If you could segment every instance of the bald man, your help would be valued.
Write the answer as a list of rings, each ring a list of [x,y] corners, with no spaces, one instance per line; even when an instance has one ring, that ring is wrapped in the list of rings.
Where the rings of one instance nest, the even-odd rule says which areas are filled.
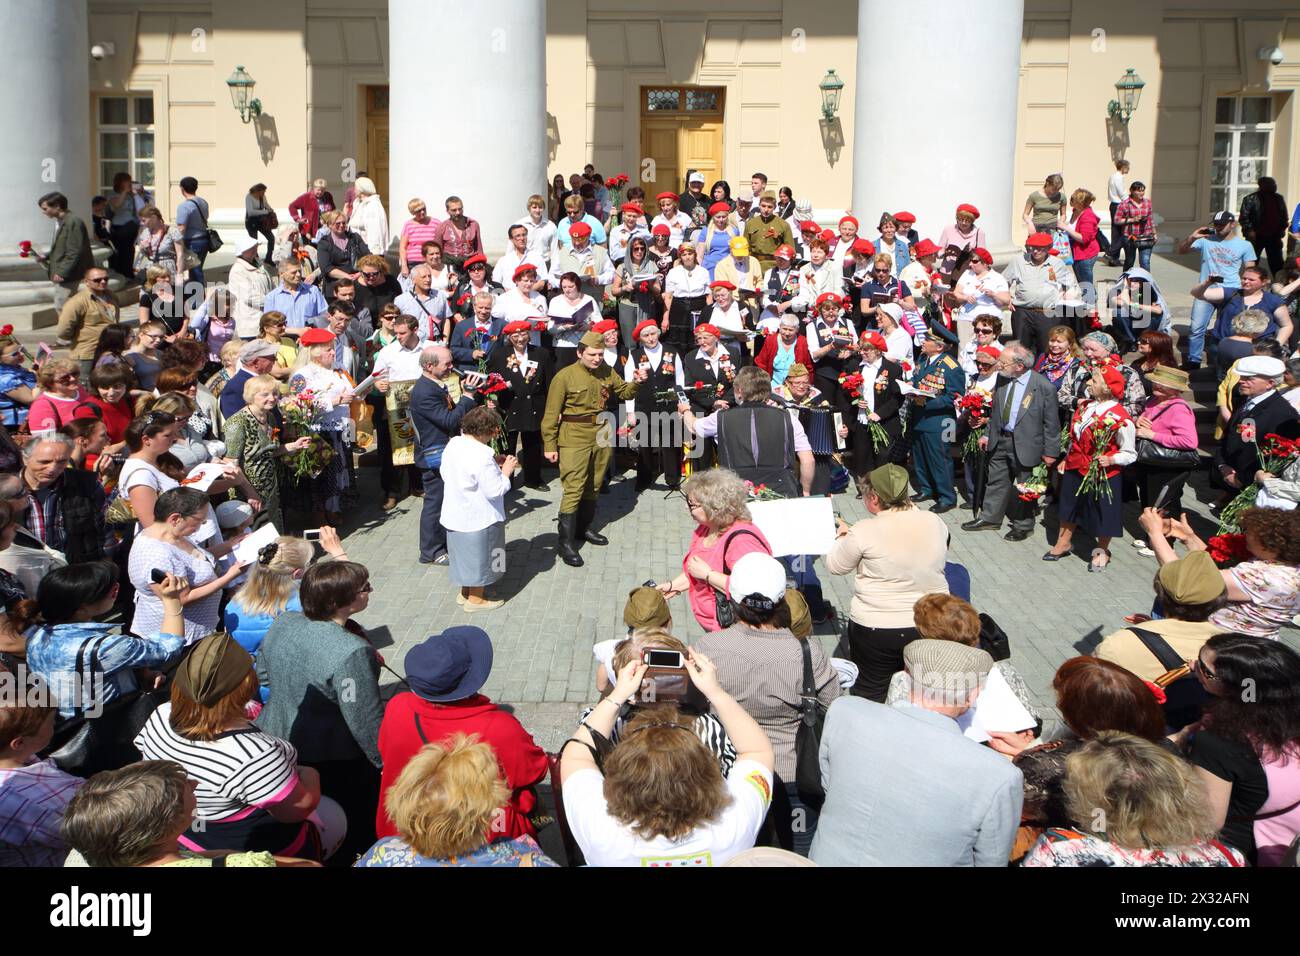
[[[417,435],[417,465],[423,468],[424,495],[420,526],[420,564],[449,565],[446,531],[440,521],[444,492],[440,469],[442,454],[451,437],[458,433],[463,416],[476,405],[473,398],[462,389],[460,376],[454,371],[451,351],[444,346],[430,345],[425,347],[420,356],[421,377],[412,389],[409,410]]]

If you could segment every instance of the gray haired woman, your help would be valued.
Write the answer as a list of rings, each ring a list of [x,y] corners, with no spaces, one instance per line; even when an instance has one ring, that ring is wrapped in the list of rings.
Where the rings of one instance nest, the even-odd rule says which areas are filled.
[[[1070,368],[1062,378],[1058,391],[1058,401],[1062,410],[1063,420],[1068,420],[1078,407],[1092,400],[1088,394],[1088,384],[1093,371],[1107,365],[1114,365],[1124,377],[1125,389],[1120,402],[1128,414],[1135,420],[1142,414],[1147,398],[1141,378],[1136,369],[1122,363],[1117,344],[1112,336],[1104,332],[1097,331],[1084,336],[1080,342],[1084,360]]]
[[[1254,341],[1267,331],[1270,325],[1270,316],[1261,309],[1249,308],[1238,313],[1231,321],[1231,335],[1219,341],[1215,357],[1216,382],[1222,382],[1231,366],[1239,359],[1254,354],[1253,349]]]

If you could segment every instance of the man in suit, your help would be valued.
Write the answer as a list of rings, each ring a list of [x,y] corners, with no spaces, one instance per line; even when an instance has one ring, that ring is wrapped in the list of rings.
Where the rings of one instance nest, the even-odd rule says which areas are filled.
[[[473,316],[457,323],[453,330],[448,344],[455,363],[456,370],[461,373],[478,370],[481,362],[490,363],[492,353],[500,347],[505,323],[503,319],[492,317],[494,298],[490,293],[478,293],[473,300]]]
[[[54,303],[55,310],[60,312],[68,299],[75,293],[82,279],[94,263],[89,234],[84,221],[69,212],[67,196],[60,192],[50,192],[37,200],[42,213],[57,224],[48,256],[36,255],[37,261],[45,267],[49,280],[56,285]]]
[[[1258,445],[1271,432],[1293,439],[1300,430],[1296,409],[1276,391],[1286,369],[1281,360],[1266,355],[1252,355],[1239,360],[1235,365],[1240,378],[1238,387],[1245,400],[1234,410],[1214,459],[1214,464],[1219,486],[1236,491],[1251,484],[1260,468]]]
[[[1010,541],[1024,541],[1033,531],[1036,506],[1021,500],[1014,490],[1014,484],[1040,464],[1053,465],[1059,455],[1059,421],[1055,387],[1042,375],[1032,370],[1034,356],[1023,344],[1012,342],[1005,347],[997,361],[1000,380],[995,392],[986,433],[978,442],[988,456],[988,479],[982,508],[976,518],[961,525],[966,531],[999,530],[1005,514],[1010,517],[1011,529],[1005,538]]]
[[[463,416],[476,405],[474,398],[461,389],[459,377],[454,371],[451,352],[446,347],[429,345],[420,353],[421,377],[412,389],[409,412],[421,454],[417,463],[423,467],[424,496],[420,522],[420,564],[449,565],[446,531],[440,521],[444,492],[440,469],[442,452],[452,436],[458,433]]]
[[[507,348],[494,350],[488,369],[500,375],[507,385],[506,389],[492,394],[488,400],[498,404],[505,428],[505,454],[515,454],[517,443],[521,446],[520,459],[523,468],[525,486],[541,491],[550,490],[541,478],[542,456],[541,422],[545,406],[548,385],[554,373],[550,355],[546,350],[529,344],[534,325],[526,320],[516,320],[504,326],[503,333],[507,340]]]

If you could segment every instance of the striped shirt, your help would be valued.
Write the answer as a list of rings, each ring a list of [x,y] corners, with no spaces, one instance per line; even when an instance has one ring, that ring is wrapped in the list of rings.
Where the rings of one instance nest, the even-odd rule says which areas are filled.
[[[85,780],[70,775],[57,768],[51,760],[33,759],[22,767],[0,770],[0,866],[62,866],[68,851],[61,836],[60,827],[65,807]]]
[[[196,820],[219,822],[240,820],[252,813],[254,809],[276,803],[290,793],[298,783],[297,751],[290,743],[251,726],[245,729],[224,732],[212,741],[191,740],[178,734],[170,724],[171,703],[164,703],[151,716],[133,743],[146,760],[172,760],[181,764],[190,778],[196,780]]]
[[[439,230],[442,224],[439,220],[431,218],[424,224],[418,223],[413,217],[402,226],[401,234],[406,240],[406,261],[412,265],[423,263],[424,257],[421,248],[424,242],[437,240]]]

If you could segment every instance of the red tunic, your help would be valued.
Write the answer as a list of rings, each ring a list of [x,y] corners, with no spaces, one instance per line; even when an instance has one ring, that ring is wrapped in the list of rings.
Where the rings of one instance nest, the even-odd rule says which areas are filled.
[[[547,756],[515,717],[499,708],[486,697],[479,695],[448,704],[428,702],[409,691],[395,696],[387,706],[380,730],[378,743],[383,762],[380,799],[375,831],[380,839],[398,834],[384,808],[384,797],[408,762],[425,744],[420,735],[421,728],[428,743],[440,743],[455,733],[474,734],[493,748],[511,793],[501,822],[506,837],[535,836],[535,830],[527,816],[536,806],[535,796],[529,788],[540,781],[547,772]]]
[[[1099,422],[1114,420],[1121,428],[1126,423],[1131,423],[1132,419],[1120,404],[1116,404],[1089,423],[1082,435],[1078,435],[1078,425],[1081,418],[1091,405],[1082,406],[1074,412],[1070,428],[1071,444],[1065,460],[1065,468],[1082,474],[1086,473],[1094,457],[1113,454],[1121,450],[1118,426],[1114,431],[1106,448],[1098,449],[1096,445],[1098,438]],[[1119,466],[1111,466],[1106,471],[1106,478],[1110,478],[1120,472]]]

